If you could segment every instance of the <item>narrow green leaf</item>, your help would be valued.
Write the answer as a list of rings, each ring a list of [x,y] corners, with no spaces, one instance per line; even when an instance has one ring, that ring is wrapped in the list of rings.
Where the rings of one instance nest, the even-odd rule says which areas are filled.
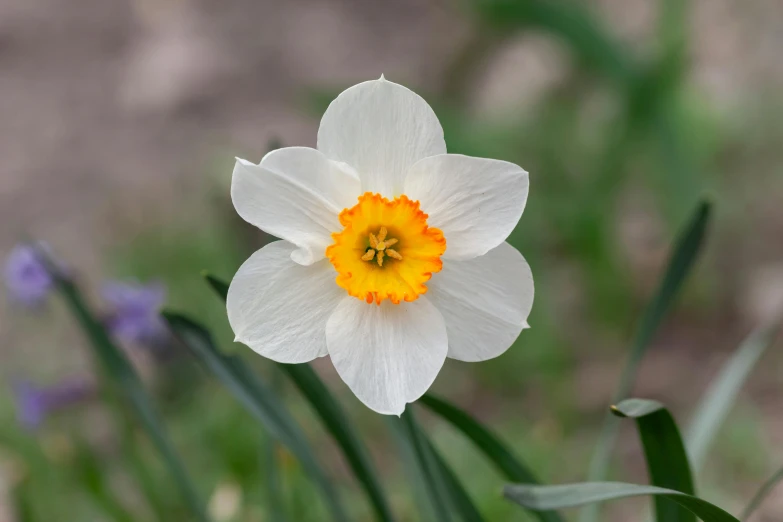
[[[390,522],[394,519],[391,510],[385,497],[379,480],[368,453],[352,424],[336,400],[314,370],[308,364],[278,364],[277,366],[288,375],[309,402],[339,446],[357,478],[365,490],[376,513],[378,520]],[[216,293],[225,301],[229,285],[209,273],[203,273],[204,277]]]
[[[415,419],[411,408],[407,408],[400,417],[406,435],[414,452],[418,466],[424,479],[429,499],[436,514],[438,522],[447,522],[451,519],[449,505],[450,499],[444,479],[433,455],[429,450],[428,444]]]
[[[384,420],[388,427],[389,432],[398,449],[399,458],[402,462],[405,475],[405,480],[408,490],[412,493],[416,511],[416,519],[423,521],[438,521],[427,491],[426,479],[423,475],[416,453],[407,431],[400,418],[393,416],[384,416]]]
[[[691,219],[690,223],[677,241],[663,278],[653,299],[645,310],[633,340],[629,356],[613,400],[618,401],[630,394],[640,364],[653,337],[687,277],[693,267],[704,240],[710,215],[711,207],[710,202],[702,201]],[[588,475],[589,481],[602,481],[607,475],[610,460],[619,425],[616,418],[608,414],[604,422],[595,451],[591,459]],[[594,522],[598,516],[598,506],[592,506],[581,513],[580,522]]]
[[[266,428],[270,434],[287,447],[298,459],[322,491],[325,502],[336,520],[346,520],[346,516],[332,483],[323,472],[305,436],[296,422],[273,391],[261,382],[240,358],[223,354],[216,348],[209,333],[205,328],[186,317],[175,313],[164,312],[163,316],[167,321],[172,331],[196,356]]]
[[[720,372],[703,395],[686,433],[686,443],[694,469],[698,471],[702,466],[717,433],[732,408],[741,389],[758,361],[772,343],[780,327],[780,317],[765,325],[761,326],[750,334],[724,365]]]
[[[379,479],[366,449],[348,418],[339,404],[313,369],[307,364],[290,365],[286,364],[276,365],[288,375],[309,402],[314,410],[340,447],[347,461],[360,483],[366,491],[378,519],[385,522],[389,522],[393,520],[392,512],[383,492]]]
[[[435,464],[438,468],[446,490],[451,500],[452,505],[459,515],[461,519],[467,522],[483,522],[484,519],[457,477],[429,439],[424,437],[429,452],[432,456]]]
[[[281,452],[285,450],[273,436],[265,436],[262,441],[263,447],[261,467],[266,471],[267,501],[268,508],[266,512],[269,520],[285,522],[289,519],[288,512],[286,508],[284,488],[285,478],[284,468],[281,464]],[[271,389],[282,398],[282,382],[280,376],[276,375],[271,378]]]
[[[531,471],[515,456],[511,452],[500,439],[477,421],[466,412],[447,402],[430,394],[426,394],[417,401],[450,423],[474,443],[479,450],[483,452],[506,478],[513,481],[535,484],[539,483]],[[562,522],[562,518],[555,512],[537,512],[533,514],[542,522]]]
[[[618,416],[632,418],[636,420],[643,446],[651,484],[658,487],[670,489],[691,495],[695,493],[688,457],[677,426],[670,412],[660,402],[641,399],[628,399],[612,407],[612,412]],[[655,509],[658,522],[696,522],[694,514],[665,497],[657,496],[655,500]]]
[[[748,520],[755,511],[763,502],[772,491],[777,487],[780,482],[783,482],[783,468],[781,468],[766,481],[754,496],[747,506],[743,511],[741,518],[743,520]]]
[[[635,380],[638,368],[654,335],[692,268],[703,243],[710,214],[710,204],[705,201],[699,205],[687,228],[678,240],[662,281],[653,299],[647,308],[641,320],[632,344],[628,360],[621,376],[620,382],[613,399],[617,401],[628,395]],[[617,420],[612,415],[608,415],[604,424],[598,445],[591,461],[589,476],[591,480],[600,480],[606,476],[611,450],[614,444],[618,425]]]
[[[739,520],[720,508],[699,498],[672,490],[657,487],[611,482],[597,482],[551,486],[517,485],[507,485],[504,490],[504,495],[510,500],[527,508],[543,510],[576,507],[599,502],[638,496],[662,496],[672,500],[691,512],[705,522],[739,522]]]
[[[267,502],[268,507],[267,511],[268,519],[277,522],[287,522],[287,518],[283,504],[282,480],[280,474],[280,468],[277,455],[278,445],[274,438],[269,437],[264,442],[264,453],[265,457],[261,464],[266,473],[266,478],[268,495]]]
[[[117,391],[129,402],[137,414],[142,425],[156,448],[162,456],[172,475],[176,484],[196,519],[203,521],[208,520],[205,510],[160,421],[135,371],[123,352],[116,347],[101,324],[89,308],[78,288],[70,279],[61,277],[58,270],[44,252],[38,251],[39,255],[55,276],[58,289],[88,338],[100,364]]]
[[[229,284],[220,279],[206,271],[201,273],[207,282],[222,300],[225,301],[227,297],[229,286]]]
[[[530,470],[516,457],[507,448],[496,435],[491,432],[466,412],[445,400],[428,393],[419,399],[419,404],[425,406],[451,424],[460,431],[476,445],[509,480],[538,484],[539,482]]]
[[[711,210],[711,204],[704,200],[698,207],[684,233],[678,240],[663,279],[657,293],[647,309],[642,319],[633,344],[628,364],[623,374],[617,394],[621,396],[626,395],[632,386],[640,363],[649,344],[692,269],[703,244]]]

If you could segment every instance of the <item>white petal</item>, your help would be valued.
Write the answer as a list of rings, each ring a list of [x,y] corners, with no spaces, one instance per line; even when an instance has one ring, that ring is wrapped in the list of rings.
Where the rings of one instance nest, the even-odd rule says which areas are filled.
[[[443,364],[448,351],[446,329],[440,313],[426,298],[421,297],[412,302],[405,302],[395,305],[387,300],[382,302],[380,306],[351,297],[343,299],[327,322],[326,333],[329,354],[338,373],[359,399],[370,408],[380,413],[401,415],[407,403],[415,401],[429,388]]]
[[[426,158],[416,163],[411,169],[405,183],[405,194],[412,199],[420,201],[422,210],[429,215],[428,225],[442,229],[447,242],[447,248],[443,259],[468,259],[482,255],[503,242],[513,230],[522,214],[526,203],[529,184],[528,173],[518,166],[504,161],[449,154]]]
[[[297,265],[289,258],[295,246],[283,241],[277,241],[267,245],[252,255],[240,268],[231,283],[227,298],[227,309],[229,321],[238,341],[242,342],[261,355],[279,362],[290,363],[302,363],[327,354],[325,331],[328,318],[346,293],[335,283],[336,273],[327,259],[308,266]]]
[[[444,262],[442,271],[434,275],[428,284],[429,289],[427,296],[444,317],[448,333],[449,345],[448,357],[470,362],[486,360],[499,356],[509,348],[524,328],[528,328],[527,319],[532,307],[534,296],[534,285],[531,271],[523,256],[513,247],[505,242],[483,256],[469,260]]]
[[[238,158],[233,173],[231,193],[234,206],[242,218],[270,234],[295,244],[299,249],[292,254],[292,259],[301,264],[311,264],[323,258],[327,246],[332,242],[331,233],[342,230],[338,217],[339,212],[356,204],[360,191],[360,181],[350,167],[330,160],[317,150],[303,147],[292,147],[275,150],[267,154],[258,166]]]
[[[406,173],[411,165],[422,158],[447,152],[442,128],[434,112],[424,99],[405,87],[382,78],[358,84],[341,93],[330,105],[323,116],[318,133],[318,149],[331,159],[347,163],[356,169],[362,181],[362,190],[381,194],[389,198],[401,194]]]

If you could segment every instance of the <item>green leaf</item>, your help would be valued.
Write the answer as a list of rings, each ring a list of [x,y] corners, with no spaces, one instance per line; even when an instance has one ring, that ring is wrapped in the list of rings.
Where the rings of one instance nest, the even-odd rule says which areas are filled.
[[[430,447],[423,433],[416,422],[411,408],[407,408],[400,417],[405,434],[413,450],[420,472],[424,479],[428,498],[436,514],[438,522],[447,522],[451,519],[449,506],[450,498],[444,478],[441,473],[441,468],[437,465],[434,455],[429,451]]]
[[[442,457],[429,439],[425,435],[424,440],[438,470],[452,505],[464,522],[482,522],[484,519],[457,477]]]
[[[229,288],[229,284],[225,282],[213,275],[206,271],[203,271],[202,275],[211,287],[221,298],[225,303]]]
[[[419,463],[418,458],[407,431],[400,418],[393,416],[384,416],[384,420],[388,427],[388,431],[398,450],[397,460],[402,461],[402,466],[405,473],[405,482],[408,490],[412,493],[418,520],[425,521],[438,521],[430,498],[428,495],[426,479],[423,474]]]
[[[686,435],[686,443],[694,469],[698,471],[702,466],[716,434],[730,412],[741,389],[758,361],[772,342],[780,327],[780,317],[766,325],[759,327],[750,334],[724,365],[719,374],[712,382],[696,408],[696,413],[689,426]]]
[[[276,364],[279,368],[287,374],[310,403],[314,410],[340,447],[348,463],[367,494],[379,520],[389,522],[393,520],[393,515],[382,490],[381,485],[368,453],[352,424],[336,400],[314,370],[308,364]],[[229,285],[209,273],[203,273],[204,277],[217,294],[225,301]]]
[[[472,441],[490,460],[508,480],[535,484],[539,482],[530,470],[501,442],[499,438],[464,411],[442,399],[436,397],[431,394],[426,394],[417,401],[450,423]],[[562,518],[556,513],[539,512],[534,514],[542,522],[562,522]]]
[[[743,511],[741,518],[744,520],[748,520],[754,512],[783,479],[783,468],[781,468],[766,481],[754,496],[747,506]]]
[[[266,428],[270,434],[287,447],[299,460],[305,469],[321,489],[327,506],[336,520],[346,520],[346,516],[331,480],[326,477],[301,429],[272,390],[262,383],[239,357],[222,354],[215,346],[208,331],[193,321],[181,315],[165,311],[164,316],[172,331],[195,355]]]
[[[375,511],[378,520],[389,522],[393,520],[393,515],[385,497],[377,474],[367,451],[352,424],[336,400],[313,369],[307,364],[290,365],[286,364],[277,364],[279,368],[287,374],[310,403],[314,410],[340,447],[348,463],[352,469],[356,477],[365,490]]]
[[[414,455],[414,463],[417,468],[418,474],[422,477],[427,496],[437,516],[438,522],[451,519],[450,513],[456,514],[463,522],[483,522],[483,518],[457,477],[439,453],[415,419],[410,406],[401,416],[402,431]]]
[[[615,40],[580,3],[554,0],[474,0],[474,4],[484,19],[494,26],[502,28],[533,28],[542,29],[553,35],[562,39],[582,62],[596,69],[624,86],[631,84],[636,78],[636,66],[631,56],[627,55],[626,48]]]
[[[508,499],[525,507],[538,510],[555,509],[583,506],[587,504],[631,497],[651,495],[664,497],[675,502],[691,512],[705,522],[739,522],[739,520],[720,508],[699,498],[672,490],[657,487],[613,482],[599,482],[549,486],[519,485],[507,485],[504,489],[504,494]]]
[[[62,276],[56,266],[48,257],[45,252],[39,250],[38,254],[55,277],[60,292],[77,321],[89,339],[95,355],[108,378],[107,380],[132,406],[152,442],[163,458],[176,484],[196,519],[203,521],[208,520],[205,510],[160,421],[149,397],[143,388],[140,380],[125,355],[111,340],[103,326],[88,307],[80,291],[70,279]]]
[[[618,416],[632,418],[636,420],[644,451],[651,483],[656,486],[670,489],[691,495],[695,493],[688,457],[677,426],[672,416],[662,404],[656,401],[640,399],[628,399],[612,407],[612,412]],[[695,522],[695,517],[691,512],[672,502],[667,497],[655,497],[655,509],[658,522]]]
[[[615,393],[615,402],[628,395],[635,380],[638,368],[654,335],[675,299],[692,268],[703,243],[710,214],[710,204],[705,201],[699,205],[688,226],[677,242],[662,281],[653,299],[647,308],[641,320],[632,344],[628,360],[621,376],[620,383]],[[616,436],[618,422],[612,415],[608,415],[603,427],[598,446],[592,458],[589,475],[592,481],[605,477],[611,452]]]
[[[709,202],[703,200],[698,207],[685,231],[677,241],[663,278],[653,299],[644,312],[632,344],[628,360],[621,376],[619,385],[615,393],[614,401],[618,401],[629,394],[641,362],[654,335],[675,299],[692,268],[703,243],[709,221],[711,206]],[[606,477],[612,450],[617,435],[618,421],[609,413],[604,422],[597,446],[591,460],[588,476],[591,481],[600,481]],[[591,522],[596,520],[598,515],[598,506],[593,506],[583,512],[580,518],[580,522]]]

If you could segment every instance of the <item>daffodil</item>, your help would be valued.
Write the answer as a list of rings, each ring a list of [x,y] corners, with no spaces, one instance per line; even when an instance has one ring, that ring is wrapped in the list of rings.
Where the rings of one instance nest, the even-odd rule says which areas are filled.
[[[263,356],[282,363],[303,363],[328,354],[339,375],[364,404],[382,414],[399,414],[430,387],[447,357],[464,361],[480,361],[496,357],[508,349],[526,326],[534,295],[532,272],[521,254],[505,241],[523,213],[528,193],[528,173],[513,163],[447,153],[442,127],[430,106],[413,91],[383,78],[349,87],[330,104],[320,123],[316,148],[287,147],[269,152],[258,165],[238,158],[233,173],[231,196],[237,212],[244,220],[281,239],[264,246],[243,264],[231,282],[227,300],[228,318],[238,340]]]

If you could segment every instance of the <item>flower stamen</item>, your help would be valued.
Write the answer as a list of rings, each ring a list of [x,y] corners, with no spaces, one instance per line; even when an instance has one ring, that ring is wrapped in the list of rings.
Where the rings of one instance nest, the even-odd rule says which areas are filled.
[[[426,282],[443,267],[440,258],[447,246],[441,230],[427,226],[427,215],[420,210],[419,203],[403,196],[390,200],[369,192],[361,196],[354,207],[345,209],[340,215],[340,223],[345,227],[341,232],[333,234],[334,243],[326,249],[326,254],[338,273],[337,284],[346,290],[351,296],[380,305],[382,301],[388,299],[395,304],[405,301],[412,302],[427,291]]]
[[[368,233],[368,239],[369,247],[361,257],[362,260],[369,262],[375,260],[379,267],[384,267],[384,258],[387,256],[402,262],[402,255],[395,250],[387,248],[398,243],[398,239],[390,237],[387,241],[388,230],[385,226],[381,226],[377,234]]]

